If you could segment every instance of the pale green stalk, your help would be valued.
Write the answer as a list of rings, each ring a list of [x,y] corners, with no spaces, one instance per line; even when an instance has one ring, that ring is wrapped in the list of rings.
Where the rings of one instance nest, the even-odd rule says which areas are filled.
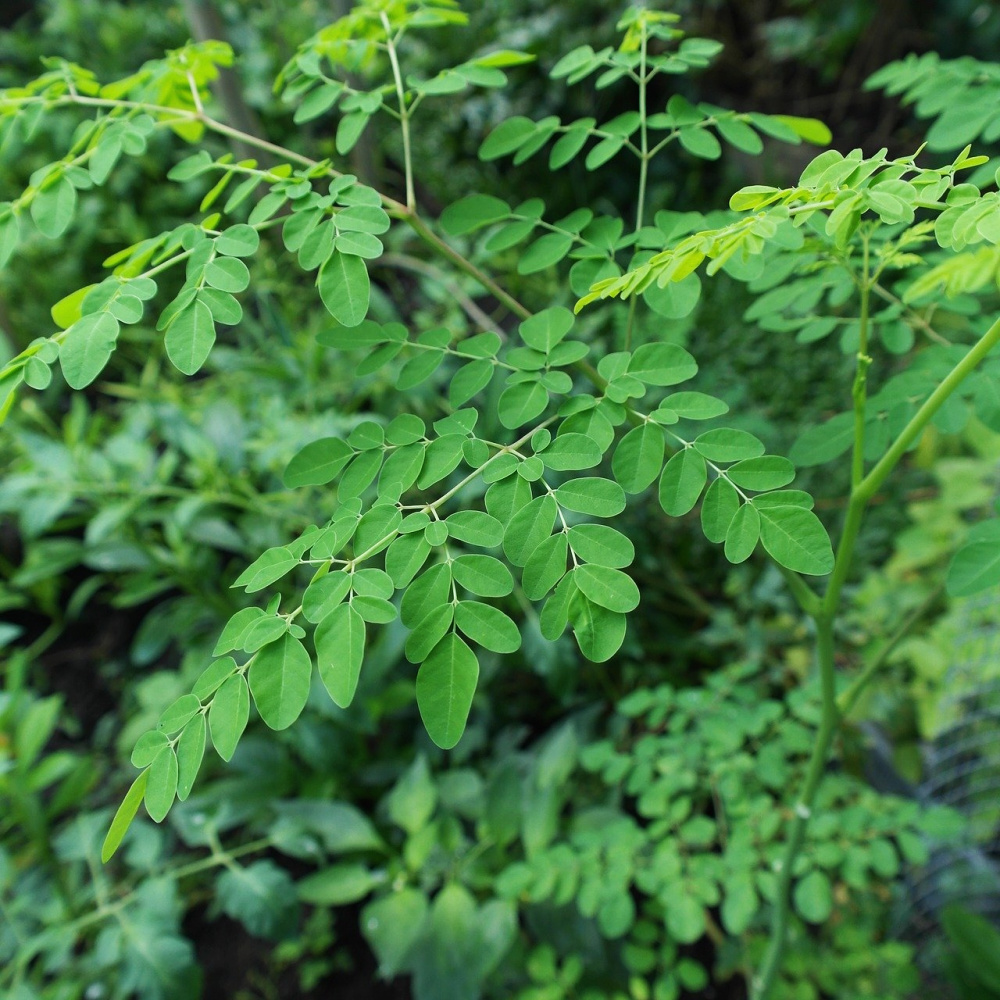
[[[999,318],[956,365],[923,404],[872,470],[852,488],[833,571],[818,609],[813,615],[817,628],[816,651],[822,698],[821,720],[803,787],[795,804],[785,853],[778,870],[778,889],[775,897],[770,940],[763,964],[751,985],[751,1000],[769,1000],[780,969],[787,942],[791,885],[795,863],[801,850],[816,793],[824,773],[831,745],[842,717],[842,711],[852,707],[863,688],[876,674],[876,669],[866,670],[850,689],[841,706],[837,701],[833,628],[842,593],[851,565],[866,506],[909,448],[960,384],[1000,342],[1000,322]],[[863,426],[860,436],[856,426],[855,449],[863,447]],[[880,655],[878,666],[885,662]]]

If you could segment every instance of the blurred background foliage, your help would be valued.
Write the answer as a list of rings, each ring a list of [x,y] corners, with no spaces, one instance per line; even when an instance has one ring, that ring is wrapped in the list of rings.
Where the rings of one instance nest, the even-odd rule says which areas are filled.
[[[229,768],[214,766],[165,826],[139,822],[120,861],[104,869],[96,859],[111,809],[126,787],[131,743],[201,671],[220,626],[241,603],[228,584],[257,553],[310,523],[319,492],[283,490],[279,473],[300,445],[401,405],[385,373],[357,381],[315,340],[326,319],[309,284],[276,249],[260,258],[241,324],[221,339],[201,377],[184,381],[164,361],[155,331],[136,326],[97,385],[72,396],[59,381],[18,403],[0,438],[0,670],[0,994],[13,1000],[99,998],[357,998],[595,1000],[742,997],[742,970],[759,956],[783,796],[802,769],[815,709],[810,693],[784,698],[809,673],[807,638],[778,573],[755,561],[731,568],[684,519],[667,524],[652,503],[633,505],[622,524],[642,554],[634,570],[644,598],[623,652],[610,666],[581,663],[569,643],[543,641],[526,601],[525,650],[486,662],[469,729],[457,750],[445,756],[422,734],[398,628],[383,630],[348,713],[318,697],[292,731],[249,735]],[[1000,436],[974,422],[960,436],[929,435],[872,517],[841,648],[855,660],[877,653],[889,622],[914,613],[919,622],[889,656],[890,671],[860,704],[825,793],[839,819],[813,829],[783,997],[988,996],[972,941],[996,942],[960,914],[939,930],[941,904],[961,893],[960,856],[988,914],[1000,907],[995,789],[941,784],[950,759],[1000,766],[995,724],[969,752],[967,726],[997,709],[981,689],[996,673],[996,603],[945,600],[939,584],[951,547],[996,501]],[[1000,8],[973,1],[677,0],[685,31],[726,44],[709,70],[677,83],[692,98],[742,110],[817,116],[831,126],[838,148],[911,152],[927,127],[894,97],[862,85],[880,67],[913,51],[1000,61]],[[432,71],[498,45],[536,53],[539,63],[512,70],[514,87],[459,96],[423,119],[415,140],[421,201],[431,214],[472,189],[516,200],[542,194],[555,215],[583,204],[631,211],[634,178],[622,172],[482,165],[474,155],[488,129],[511,114],[612,117],[621,94],[555,87],[543,71],[576,44],[612,44],[618,11],[601,0],[468,2],[471,25],[412,47],[415,68]],[[59,54],[114,80],[191,37],[226,37],[240,57],[218,100],[227,118],[291,148],[335,156],[328,118],[297,126],[270,84],[301,40],[349,8],[349,0],[183,0],[13,0],[0,13],[0,87],[36,76],[41,55]],[[843,408],[845,354],[830,337],[806,348],[743,316],[753,299],[745,286],[720,276],[687,320],[645,322],[695,346],[706,390],[721,395],[776,451],[788,447],[801,428]],[[162,134],[86,199],[78,226],[57,247],[35,236],[0,276],[0,350],[12,353],[51,329],[50,304],[93,279],[109,253],[191,216],[194,193],[161,177],[184,152]],[[653,208],[707,212],[724,207],[733,187],[795,178],[809,153],[772,143],[758,160],[732,153],[710,164],[682,154],[658,162],[650,179]],[[467,324],[463,304],[479,290],[425,260],[399,235],[381,267],[374,308],[386,320],[404,307],[410,326]],[[68,145],[74,117],[51,115],[28,145],[9,144],[0,157],[0,191],[13,192]],[[396,135],[371,133],[351,153],[350,169],[383,191],[401,188]],[[543,301],[560,279],[552,271],[521,278],[505,260],[514,292]],[[845,483],[812,476],[823,514],[835,518]],[[435,400],[415,392],[406,407],[429,417]],[[997,308],[985,292],[964,307]]]

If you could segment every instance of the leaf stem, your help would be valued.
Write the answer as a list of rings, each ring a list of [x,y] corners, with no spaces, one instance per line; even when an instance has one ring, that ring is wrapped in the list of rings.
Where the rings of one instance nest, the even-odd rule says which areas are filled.
[[[386,33],[386,48],[391,64],[399,108],[399,118],[402,136],[406,199],[406,207],[411,212],[415,211],[416,205],[409,124],[410,113],[406,103],[406,95],[396,48],[396,40],[392,36],[390,23],[384,9],[379,15]]]
[[[899,644],[910,632],[914,626],[937,602],[944,591],[944,583],[937,585],[925,599],[904,619],[878,652],[838,697],[837,706],[842,718],[846,717],[853,709],[867,686],[885,664],[889,657]]]
[[[400,211],[395,214],[404,221],[430,246],[439,254],[451,262],[464,273],[472,277],[511,312],[522,320],[530,317],[533,313],[466,258],[438,236],[416,212],[399,205]]]
[[[854,437],[852,453],[852,489],[857,487],[864,475],[864,459],[865,425],[867,394],[867,373],[873,359],[868,355],[870,275],[869,252],[869,236],[867,232],[862,235],[863,257],[860,286],[859,339],[855,377],[852,389],[854,420]]]
[[[640,70],[638,81],[640,128],[640,164],[635,229],[637,233],[642,227],[644,219],[647,182],[650,157],[648,141],[647,112],[647,49],[648,39],[645,19],[641,23]],[[631,322],[628,329],[631,330]]]

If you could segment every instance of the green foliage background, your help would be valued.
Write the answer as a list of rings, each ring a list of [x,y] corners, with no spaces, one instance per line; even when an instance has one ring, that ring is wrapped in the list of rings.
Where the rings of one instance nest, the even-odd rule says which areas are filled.
[[[615,523],[638,554],[631,572],[643,599],[621,652],[607,665],[583,661],[570,637],[550,644],[523,596],[520,653],[485,652],[469,727],[454,751],[439,751],[421,726],[401,623],[373,630],[354,703],[346,712],[314,690],[301,720],[276,736],[254,719],[228,767],[208,761],[195,789],[162,826],[138,822],[107,869],[99,853],[137,739],[199,679],[225,623],[251,599],[229,586],[260,554],[309,528],[324,489],[288,489],[288,461],[317,438],[364,440],[373,428],[410,414],[431,425],[446,387],[429,380],[399,396],[397,369],[355,375],[307,278],[275,244],[260,253],[237,327],[221,332],[198,379],[183,379],[161,351],[162,334],[140,323],[123,336],[109,366],[85,392],[69,393],[59,378],[12,409],[0,447],[7,471],[0,485],[4,685],[0,700],[0,990],[15,998],[316,996],[364,983],[365,996],[604,1000],[741,995],[744,972],[760,961],[789,791],[802,777],[819,714],[808,676],[808,637],[776,569],[754,559],[732,567],[690,517],[667,521],[654,497],[639,499]],[[891,936],[893,906],[905,905],[903,874],[962,833],[955,814],[874,792],[862,778],[873,760],[865,734],[878,725],[891,734],[891,765],[910,783],[921,779],[920,746],[944,725],[947,653],[962,604],[936,586],[969,522],[993,510],[1000,425],[963,413],[930,432],[865,529],[853,611],[841,637],[860,662],[878,653],[887,623],[920,611],[920,623],[891,656],[892,671],[863,698],[820,799],[830,821],[812,825],[793,899],[796,916],[782,997],[909,997],[945,979],[939,965],[918,981],[912,946]],[[677,5],[689,34],[721,38],[729,47],[705,74],[671,80],[686,98],[772,114],[816,115],[831,124],[839,143],[910,153],[923,128],[876,89],[861,92],[863,78],[913,46],[994,59],[997,13],[943,2],[893,33],[867,4],[760,6],[749,34],[740,4]],[[511,204],[542,196],[553,220],[582,205],[634,214],[634,172],[574,164],[563,174],[475,155],[493,125],[512,115],[614,118],[616,95],[555,86],[545,72],[573,46],[614,44],[617,11],[582,3],[470,5],[471,26],[413,46],[414,69],[425,76],[501,45],[534,53],[539,63],[507,70],[516,86],[446,98],[413,136],[421,202],[436,212],[474,190]],[[724,400],[738,416],[731,424],[784,455],[803,429],[840,411],[851,370],[849,322],[820,330],[799,286],[766,300],[767,281],[718,277],[694,311],[639,312],[631,337],[690,348],[704,364],[694,387]],[[199,178],[162,183],[180,143],[157,133],[100,188],[80,192],[76,225],[56,243],[32,235],[0,277],[0,324],[10,356],[51,329],[51,303],[92,281],[109,254],[187,220],[206,187]],[[15,86],[38,74],[38,56],[57,54],[116,80],[192,35],[191,4],[47,3],[0,36],[0,86]],[[279,145],[336,157],[335,118],[295,121],[270,84],[300,42],[341,11],[337,4],[217,4],[238,63],[245,112]],[[394,230],[372,275],[372,315],[384,331],[404,309],[409,329],[516,327],[464,274],[447,272]],[[738,152],[709,160],[678,152],[650,171],[649,205],[701,215],[692,227],[721,226],[729,192],[747,182],[790,184],[813,153],[769,143],[760,161]],[[930,61],[886,81],[930,120],[930,155],[995,141],[988,118],[962,113],[994,79],[982,65],[950,64],[919,94]],[[14,195],[71,144],[72,119],[50,115],[30,140],[10,136],[0,158],[0,190]],[[362,181],[402,194],[400,142],[385,122],[345,154]],[[565,282],[552,267],[526,268],[513,247],[492,257],[512,294],[546,304]],[[959,337],[997,305],[994,280],[941,300],[934,327]],[[891,307],[880,319],[882,380],[923,346]],[[848,482],[807,467],[798,481],[827,513],[840,505]],[[614,350],[628,336],[620,311],[587,331],[597,351]],[[478,252],[478,230],[453,209],[444,218],[456,241]]]

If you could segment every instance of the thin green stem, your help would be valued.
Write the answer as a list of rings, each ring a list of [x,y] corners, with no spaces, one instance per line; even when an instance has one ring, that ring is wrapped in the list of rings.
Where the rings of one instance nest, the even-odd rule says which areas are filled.
[[[803,612],[811,616],[817,615],[820,608],[820,598],[805,582],[798,573],[776,564],[785,579],[790,591]]]
[[[862,237],[863,257],[860,285],[859,338],[855,377],[852,389],[854,420],[854,437],[852,455],[852,489],[857,487],[864,475],[864,451],[867,390],[867,373],[872,361],[868,353],[870,277],[869,254],[869,236],[865,232]]]
[[[407,223],[422,239],[442,256],[449,260],[464,273],[472,277],[509,310],[521,319],[528,319],[533,313],[461,254],[443,240],[414,212],[407,209],[403,206],[398,206],[403,210],[398,213],[398,217]]]
[[[951,342],[932,327],[928,321],[897,296],[883,286],[876,280],[870,288],[873,292],[887,302],[904,310],[910,322],[924,333],[933,342],[946,346],[951,346]]]
[[[847,717],[854,707],[868,685],[883,667],[892,653],[912,629],[939,600],[944,590],[942,582],[904,619],[876,654],[838,697],[837,706],[842,718]]]
[[[980,339],[953,368],[919,409],[880,460],[855,490],[867,500],[873,496],[908,449],[912,445],[944,403],[961,383],[1000,342],[1000,318],[989,327]]]
[[[380,17],[386,33],[386,47],[392,69],[399,108],[399,118],[402,136],[406,199],[406,206],[409,211],[415,211],[416,205],[409,124],[410,113],[406,103],[406,95],[396,48],[396,40],[392,36],[390,23],[385,12],[381,10]]]
[[[637,307],[637,297],[633,296],[630,300],[627,314],[626,325],[624,335],[623,350],[629,351],[631,347],[634,320]]]
[[[770,995],[781,966],[787,941],[791,890],[795,864],[803,844],[816,793],[824,775],[828,754],[840,720],[835,697],[833,623],[830,617],[818,617],[817,622],[817,663],[821,679],[822,705],[821,721],[803,785],[795,804],[784,855],[776,865],[778,884],[773,906],[770,939],[762,966],[751,984],[750,1000],[766,1000]]]
[[[647,110],[647,46],[648,42],[645,22],[642,22],[640,57],[640,70],[638,79],[640,128],[640,165],[635,229],[637,233],[642,227],[644,219],[646,193],[650,155],[648,141]]]

